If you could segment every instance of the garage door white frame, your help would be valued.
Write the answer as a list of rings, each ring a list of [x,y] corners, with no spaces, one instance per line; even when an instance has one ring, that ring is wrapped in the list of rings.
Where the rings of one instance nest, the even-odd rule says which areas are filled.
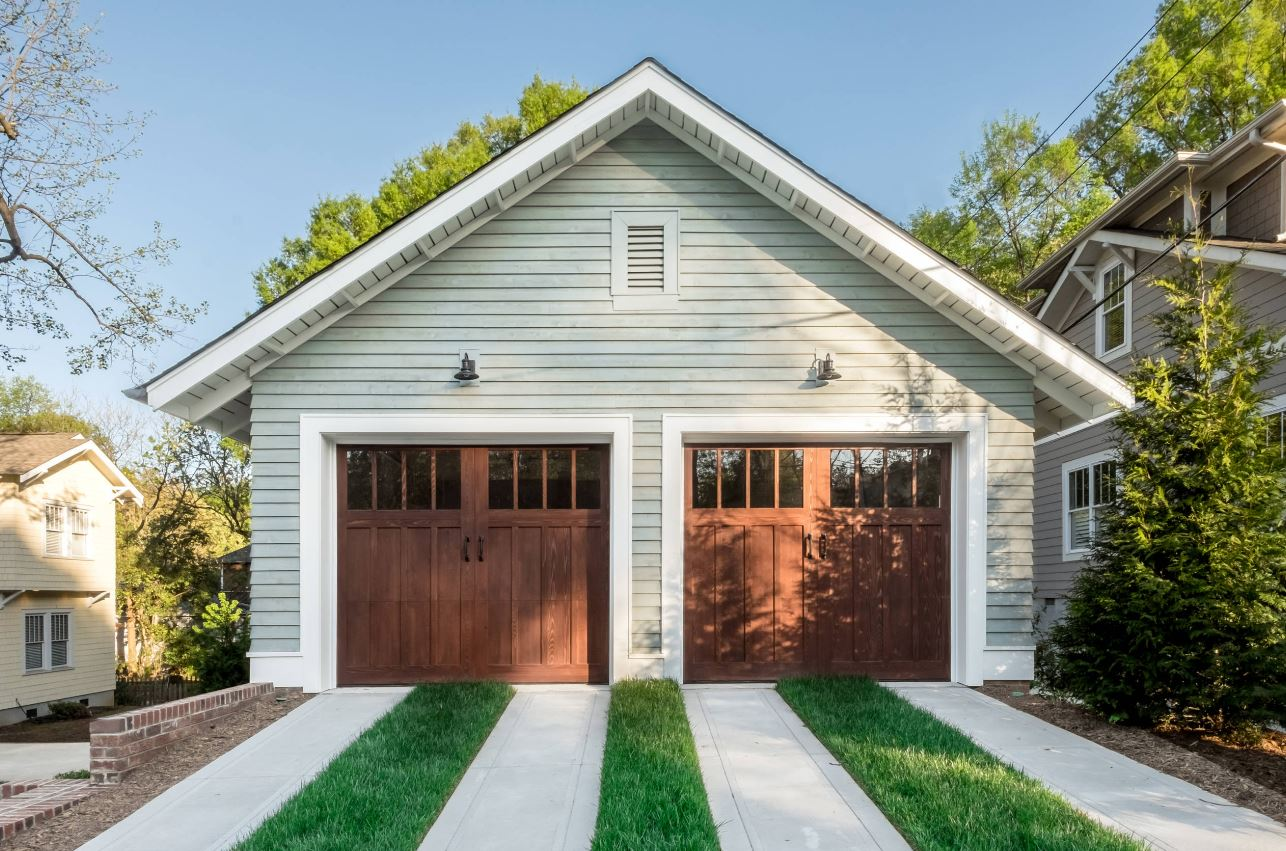
[[[986,509],[987,422],[985,414],[916,414],[873,413],[849,415],[663,415],[662,427],[662,643],[665,675],[682,681],[683,672],[684,444],[755,441],[859,443],[863,441],[948,441],[952,444],[951,577],[951,679],[968,684],[980,684],[984,678],[1017,678],[1009,651],[986,651],[986,574],[987,552]]]
[[[629,617],[630,528],[632,512],[631,416],[591,413],[569,416],[354,414],[301,414],[300,418],[299,481],[300,649],[298,653],[251,653],[251,679],[301,686],[308,692],[322,691],[336,686],[337,646],[337,562],[336,445],[351,443],[379,444],[418,443],[445,445],[604,443],[610,444],[609,678],[614,681],[625,674],[628,659]]]

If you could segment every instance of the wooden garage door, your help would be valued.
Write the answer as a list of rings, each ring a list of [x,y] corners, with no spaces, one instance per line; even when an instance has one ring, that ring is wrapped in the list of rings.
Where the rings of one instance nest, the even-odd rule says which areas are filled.
[[[692,681],[772,679],[802,673],[859,673],[885,679],[947,679],[949,675],[949,446],[930,444],[826,447],[689,447],[686,451],[685,570],[685,677]]]
[[[338,683],[343,684],[382,684],[468,678],[490,678],[521,682],[605,682],[607,673],[608,522],[606,452],[600,447],[347,447],[339,447]]]

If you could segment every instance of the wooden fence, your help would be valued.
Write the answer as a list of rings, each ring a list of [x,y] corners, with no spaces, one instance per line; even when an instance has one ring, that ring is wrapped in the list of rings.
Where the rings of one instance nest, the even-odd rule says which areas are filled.
[[[115,701],[118,706],[150,706],[201,694],[200,682],[177,676],[166,676],[154,678],[117,678],[115,692]]]

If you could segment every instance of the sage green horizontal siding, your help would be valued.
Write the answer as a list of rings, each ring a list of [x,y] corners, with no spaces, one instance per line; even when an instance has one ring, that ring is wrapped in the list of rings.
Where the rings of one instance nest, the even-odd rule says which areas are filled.
[[[659,653],[661,626],[661,415],[730,413],[981,412],[988,416],[988,639],[994,646],[1026,645],[1030,639],[1033,389],[1027,375],[935,311],[653,125],[642,125],[623,135],[255,377],[251,442],[255,456],[255,590],[286,601],[298,576],[298,417],[310,411],[366,411],[565,414],[571,412],[627,412],[633,415],[631,646],[639,654]],[[680,209],[680,308],[667,313],[616,312],[610,296],[609,217],[614,207]],[[254,622],[255,650],[296,650],[298,613],[275,603],[270,620]],[[833,352],[844,379],[820,390],[802,388],[814,351]],[[480,349],[481,386],[462,390],[451,380],[460,348]]]

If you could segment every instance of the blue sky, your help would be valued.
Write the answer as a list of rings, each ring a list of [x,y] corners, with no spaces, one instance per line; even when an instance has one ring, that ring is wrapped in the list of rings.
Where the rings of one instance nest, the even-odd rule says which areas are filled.
[[[82,15],[100,21],[99,45],[113,58],[103,75],[119,87],[111,106],[151,114],[138,158],[123,165],[105,228],[116,240],[145,240],[154,220],[181,243],[169,266],[156,270],[153,278],[182,300],[210,302],[207,314],[154,356],[162,368],[226,329],[256,305],[249,277],[287,235],[300,232],[311,204],[325,194],[370,193],[395,162],[450,134],[461,120],[514,110],[518,93],[533,74],[600,85],[651,54],[717,102],[886,215],[901,222],[920,205],[942,205],[962,151],[977,146],[982,123],[1009,110],[1039,114],[1052,126],[1072,107],[1152,22],[1155,5],[1137,0],[855,3],[721,3],[505,2],[473,3],[297,2],[146,3],[139,0],[83,0]],[[36,340],[23,371],[60,390],[108,399],[133,382],[128,366],[78,377],[68,375],[61,342]]]

